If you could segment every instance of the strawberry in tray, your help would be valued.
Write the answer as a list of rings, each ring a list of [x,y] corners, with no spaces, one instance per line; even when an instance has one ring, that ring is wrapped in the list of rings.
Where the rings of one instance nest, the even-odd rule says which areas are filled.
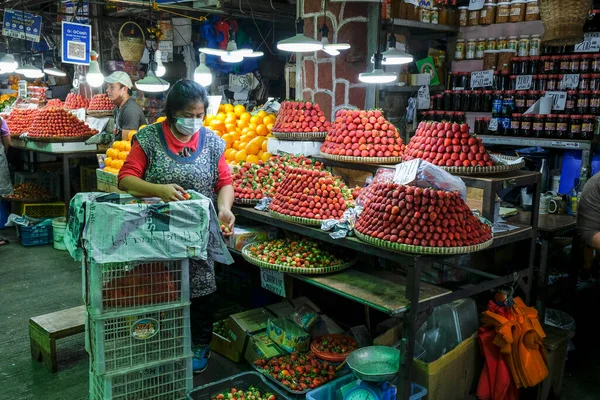
[[[321,132],[327,132],[330,124],[325,115],[318,104],[309,102],[284,101],[281,105],[278,115],[272,130],[274,132],[298,133]]]

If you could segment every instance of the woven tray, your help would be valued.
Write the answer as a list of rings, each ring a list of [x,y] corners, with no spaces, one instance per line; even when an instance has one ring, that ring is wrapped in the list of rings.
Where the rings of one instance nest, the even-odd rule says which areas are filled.
[[[313,219],[298,217],[290,216],[273,211],[269,209],[270,216],[276,219],[299,224],[313,226],[321,226],[322,220]]]
[[[345,156],[331,155],[326,153],[320,152],[321,157],[326,159],[345,162],[351,163],[368,164],[396,164],[402,162],[402,157],[357,157]]]
[[[245,246],[242,250],[242,255],[244,259],[250,263],[258,266],[262,268],[274,270],[287,273],[308,274],[327,274],[350,268],[355,262],[355,260],[350,261],[336,266],[319,268],[300,268],[290,267],[267,263],[251,256],[248,249],[253,246],[257,245],[257,243],[253,243]]]
[[[326,132],[270,132],[275,138],[283,140],[298,141],[317,141],[321,142],[325,141],[325,139],[328,133]]]
[[[97,118],[104,117],[110,117],[114,115],[113,112],[113,110],[89,110],[85,112],[88,116],[95,117],[99,117]]]
[[[84,142],[93,136],[82,136],[66,137],[62,136],[44,137],[39,137],[28,135],[26,140],[39,142],[56,143],[79,142]]]
[[[257,199],[242,199],[234,198],[234,204],[242,206],[253,206],[257,204],[258,204],[259,200]]]
[[[495,174],[519,170],[525,166],[525,162],[523,159],[519,164],[505,165],[497,165],[490,167],[483,167],[479,166],[473,167],[440,167],[452,174],[459,175],[482,175]],[[519,157],[500,155],[496,155],[496,157],[507,160],[515,160]]]
[[[476,245],[456,247],[430,247],[407,245],[394,243],[371,237],[361,233],[354,228],[354,232],[359,239],[373,245],[401,252],[408,253],[434,255],[450,255],[474,253],[489,247],[493,241],[493,237],[491,240]]]

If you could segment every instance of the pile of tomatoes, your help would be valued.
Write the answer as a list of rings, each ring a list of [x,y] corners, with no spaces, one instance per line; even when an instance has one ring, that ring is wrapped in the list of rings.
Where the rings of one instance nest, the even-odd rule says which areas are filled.
[[[50,108],[40,110],[35,117],[29,131],[29,136],[34,137],[75,137],[82,136],[82,137],[95,135],[98,131],[90,128],[87,124],[66,110],[61,108]]]
[[[307,239],[297,240],[286,238],[253,244],[249,249],[250,255],[255,258],[267,263],[281,266],[299,268],[322,268],[340,265],[346,262],[332,254],[329,250],[325,249],[321,243]]]
[[[33,199],[41,201],[50,201],[56,197],[51,193],[44,187],[40,185],[30,182],[24,182],[26,183],[21,183],[14,186],[13,194],[6,197],[16,199]]]
[[[37,109],[19,109],[15,108],[10,114],[6,121],[11,135],[16,136],[29,131],[29,129],[38,111]]]
[[[46,106],[44,107],[51,108],[59,108],[64,107],[64,103],[59,99],[50,99],[46,104]]]
[[[277,400],[276,396],[268,392],[264,394],[257,388],[251,386],[246,390],[241,390],[236,388],[232,388],[228,391],[219,394],[212,399],[213,400],[231,399],[244,400]]]
[[[111,111],[115,108],[113,104],[105,93],[101,94],[94,95],[87,108],[88,111]]]
[[[254,362],[254,365],[274,379],[281,382],[285,386],[294,391],[304,391],[318,387],[336,378],[336,368],[327,362],[320,362],[317,358],[315,354],[310,351],[306,353],[295,353],[280,357],[275,357],[269,360],[258,360]]]
[[[87,108],[89,104],[90,100],[78,94],[73,93],[69,93],[66,98],[64,103],[64,107],[67,109],[74,109]]]

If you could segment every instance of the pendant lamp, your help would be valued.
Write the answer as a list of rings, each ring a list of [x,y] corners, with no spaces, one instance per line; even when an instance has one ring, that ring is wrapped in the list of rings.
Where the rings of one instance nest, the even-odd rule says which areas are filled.
[[[146,75],[143,79],[136,82],[135,85],[138,90],[145,92],[156,93],[163,92],[169,89],[170,83],[167,81],[156,76],[156,72],[157,64],[154,60],[155,52],[153,48],[149,48],[149,57],[148,70]]]
[[[99,64],[97,60],[99,55],[94,51],[90,51],[90,63],[88,71],[86,75],[86,81],[91,87],[96,88],[101,86],[104,82],[104,77],[101,72]]]
[[[317,51],[323,49],[323,44],[319,41],[308,37],[303,34],[304,28],[304,21],[299,18],[296,21],[296,30],[297,34],[290,38],[282,40],[277,43],[277,47],[279,50],[291,52],[312,52]]]
[[[7,53],[1,58],[0,59],[0,73],[14,73],[18,66],[18,64],[13,55],[9,53]]]
[[[205,55],[201,53],[200,56],[200,62],[199,66],[195,69],[194,74],[194,80],[202,86],[206,87],[211,85],[213,78],[211,71],[205,63]]]

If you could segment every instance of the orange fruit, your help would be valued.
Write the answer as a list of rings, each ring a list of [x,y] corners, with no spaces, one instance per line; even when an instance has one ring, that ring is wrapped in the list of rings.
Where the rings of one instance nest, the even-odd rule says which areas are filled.
[[[257,125],[261,123],[262,123],[262,117],[255,115],[250,118],[250,122],[255,124]]]
[[[234,110],[234,106],[231,104],[224,104],[224,106],[223,108],[226,113],[232,112],[232,114]]]
[[[220,112],[216,114],[215,119],[222,121],[224,121],[226,118],[226,114],[224,112]]]
[[[244,106],[240,104],[236,105],[235,105],[233,110],[236,116],[239,117],[246,111]]]
[[[209,125],[211,121],[215,119],[215,115],[211,114],[207,114],[209,115],[206,115],[204,121],[204,125],[207,126]]]
[[[232,112],[227,112],[226,115],[226,120],[229,120],[236,121],[237,119],[236,115]]]
[[[118,150],[114,148],[109,148],[106,153],[107,157],[113,159],[117,159],[118,157],[119,150]]]
[[[221,120],[216,119],[210,122],[209,128],[216,132],[217,131],[221,132],[225,130],[225,126]]]
[[[258,125],[254,123],[251,123],[247,126],[251,129],[249,130],[255,131],[256,131],[256,130],[258,126]]]
[[[228,132],[235,131],[236,127],[237,127],[235,123],[226,123],[225,126],[225,130]]]
[[[112,157],[107,157],[104,159],[104,163],[105,167],[111,167],[113,161]]]
[[[262,145],[262,149],[264,152],[268,152],[267,151],[268,140],[264,140],[266,141],[263,141]]]
[[[125,142],[123,146],[124,147],[124,151],[129,151],[131,150],[131,146],[130,142]]]
[[[241,162],[247,159],[247,155],[245,150],[241,150],[239,151],[238,151],[235,157],[235,161],[240,162]]]
[[[248,142],[240,141],[240,143],[238,145],[238,150],[245,150],[248,144]]]
[[[233,143],[234,142],[233,137],[232,135],[228,133],[229,134],[224,134],[221,138],[229,145]]]
[[[270,123],[266,125],[269,132],[270,134],[272,130],[274,125],[273,123]]]
[[[247,154],[250,155],[254,155],[258,154],[258,153],[261,148],[262,147],[255,143],[249,143],[246,147],[245,149]]]
[[[263,118],[262,123],[265,125],[267,125],[271,123],[274,123],[275,121],[275,120],[271,118],[273,117],[267,116]]]
[[[241,149],[240,148],[240,144],[243,143],[239,140],[235,141],[234,142],[232,145],[232,149],[233,148],[237,150]]]
[[[260,136],[266,136],[269,132],[268,128],[263,124],[261,124],[257,126],[256,133]]]
[[[258,162],[260,158],[255,155],[248,155],[246,159],[246,162],[254,164]]]
[[[266,111],[262,110],[260,110],[256,115],[262,119],[267,116],[267,115]]]
[[[242,129],[246,127],[247,127],[247,120],[245,120],[239,119],[236,123],[237,128]]]
[[[272,154],[268,152],[265,151],[262,155],[261,158],[262,161],[265,162],[269,160],[272,156]]]
[[[118,156],[119,160],[126,160],[127,157],[129,153],[129,151],[121,151]]]
[[[245,112],[241,114],[240,117],[241,120],[248,121],[251,119],[252,115],[250,113],[246,112]]]
[[[124,163],[124,160],[114,160],[111,165],[111,167],[117,170],[120,170],[122,167]]]
[[[230,132],[230,133],[232,136],[234,140],[235,142],[235,140],[239,140],[241,136],[241,133],[237,131],[235,132]]]
[[[224,155],[226,159],[226,160],[230,160],[230,159],[234,158],[236,151],[235,149],[231,148],[225,151]],[[233,158],[232,156],[233,153]]]

